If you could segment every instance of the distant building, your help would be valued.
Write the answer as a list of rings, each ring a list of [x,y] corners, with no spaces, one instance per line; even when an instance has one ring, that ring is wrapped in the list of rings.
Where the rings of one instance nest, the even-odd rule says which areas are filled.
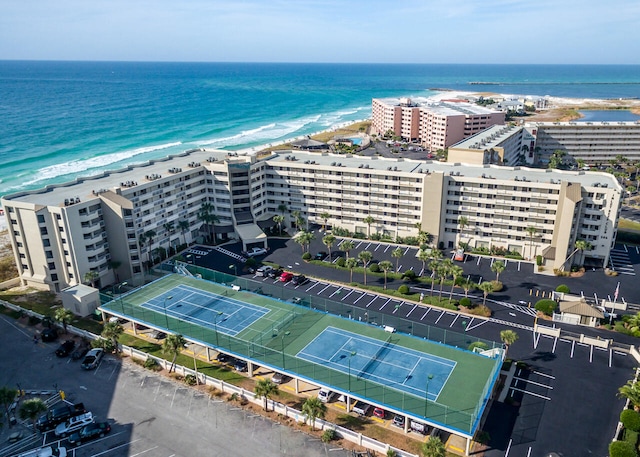
[[[495,125],[449,147],[447,162],[483,165],[493,164],[514,166],[521,165],[530,165],[534,163],[533,137],[525,128],[513,125]]]
[[[604,164],[620,155],[624,156],[631,162],[640,161],[640,122],[538,122],[534,123],[526,123],[525,127],[534,138],[536,160],[543,165],[548,163],[553,152],[557,150],[563,150],[575,160],[581,159],[588,164]]]
[[[496,111],[463,101],[432,102],[421,104],[413,102],[409,99],[372,99],[372,132],[382,136],[389,132],[406,140],[419,142],[429,151],[443,150],[463,139],[483,130],[491,125],[504,124],[505,120],[505,113]]]

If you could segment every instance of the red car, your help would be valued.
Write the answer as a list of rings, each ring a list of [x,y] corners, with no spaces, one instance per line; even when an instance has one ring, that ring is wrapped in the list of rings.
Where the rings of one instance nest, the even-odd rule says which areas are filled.
[[[283,272],[280,276],[280,278],[279,278],[281,282],[285,282],[285,283],[289,281],[294,277],[293,273],[289,272]]]
[[[386,411],[383,409],[379,407],[376,407],[373,412],[373,414],[374,416],[379,418],[384,419],[386,415]]]

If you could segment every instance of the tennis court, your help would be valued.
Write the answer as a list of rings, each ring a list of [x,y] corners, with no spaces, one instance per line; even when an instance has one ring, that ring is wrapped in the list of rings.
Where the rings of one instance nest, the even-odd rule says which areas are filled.
[[[234,336],[241,332],[268,313],[270,309],[237,300],[224,295],[215,294],[184,285],[179,285],[168,290],[145,302],[140,306],[154,311],[164,313],[168,316],[215,330],[222,333]]]
[[[332,327],[328,327],[295,356],[337,370],[412,394],[422,397],[426,397],[431,401],[436,401],[456,365],[454,361],[399,346],[393,343],[394,335],[390,335],[386,342]]]

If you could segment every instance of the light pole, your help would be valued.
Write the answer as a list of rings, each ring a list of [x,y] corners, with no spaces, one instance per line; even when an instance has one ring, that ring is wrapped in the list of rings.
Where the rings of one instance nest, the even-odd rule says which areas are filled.
[[[122,296],[121,288],[126,285],[128,285],[127,281],[123,282],[118,285],[114,286],[114,287],[117,292],[119,296],[119,300],[121,305],[122,312],[124,315],[124,307],[123,303]]]
[[[220,312],[217,312],[214,316],[214,322],[213,320],[216,340],[216,347],[219,347],[218,338],[217,321],[218,317],[222,315],[224,313]]]
[[[429,374],[427,377],[426,383],[425,402],[424,417],[427,418],[427,412],[428,396],[429,390],[428,392],[429,387],[429,383],[432,378],[433,380],[433,374]]]
[[[164,298],[163,303],[164,312],[165,318],[165,322],[167,331],[169,331],[169,327],[167,313],[167,309],[166,307],[167,301],[172,299],[173,298],[172,296],[168,296]]]
[[[357,352],[355,351],[351,351],[349,355],[344,355],[344,354],[339,357],[342,359],[348,357],[348,392],[352,391],[351,390],[351,358],[357,354]]]
[[[236,276],[238,275],[237,270],[237,265],[235,264],[230,264],[229,267],[229,269],[233,269],[235,273],[235,277]]]
[[[291,334],[289,333],[291,332],[287,331],[282,335],[281,340],[281,347],[282,357],[283,369],[286,369],[285,362],[284,343],[284,338],[289,335]]]

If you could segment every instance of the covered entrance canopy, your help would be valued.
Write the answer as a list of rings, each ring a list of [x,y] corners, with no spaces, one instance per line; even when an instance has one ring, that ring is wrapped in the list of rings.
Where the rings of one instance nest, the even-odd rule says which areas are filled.
[[[248,250],[248,245],[252,245],[257,243],[261,243],[263,248],[267,248],[267,236],[262,230],[256,223],[247,224],[241,225],[236,226],[236,231],[242,242],[244,251]]]

